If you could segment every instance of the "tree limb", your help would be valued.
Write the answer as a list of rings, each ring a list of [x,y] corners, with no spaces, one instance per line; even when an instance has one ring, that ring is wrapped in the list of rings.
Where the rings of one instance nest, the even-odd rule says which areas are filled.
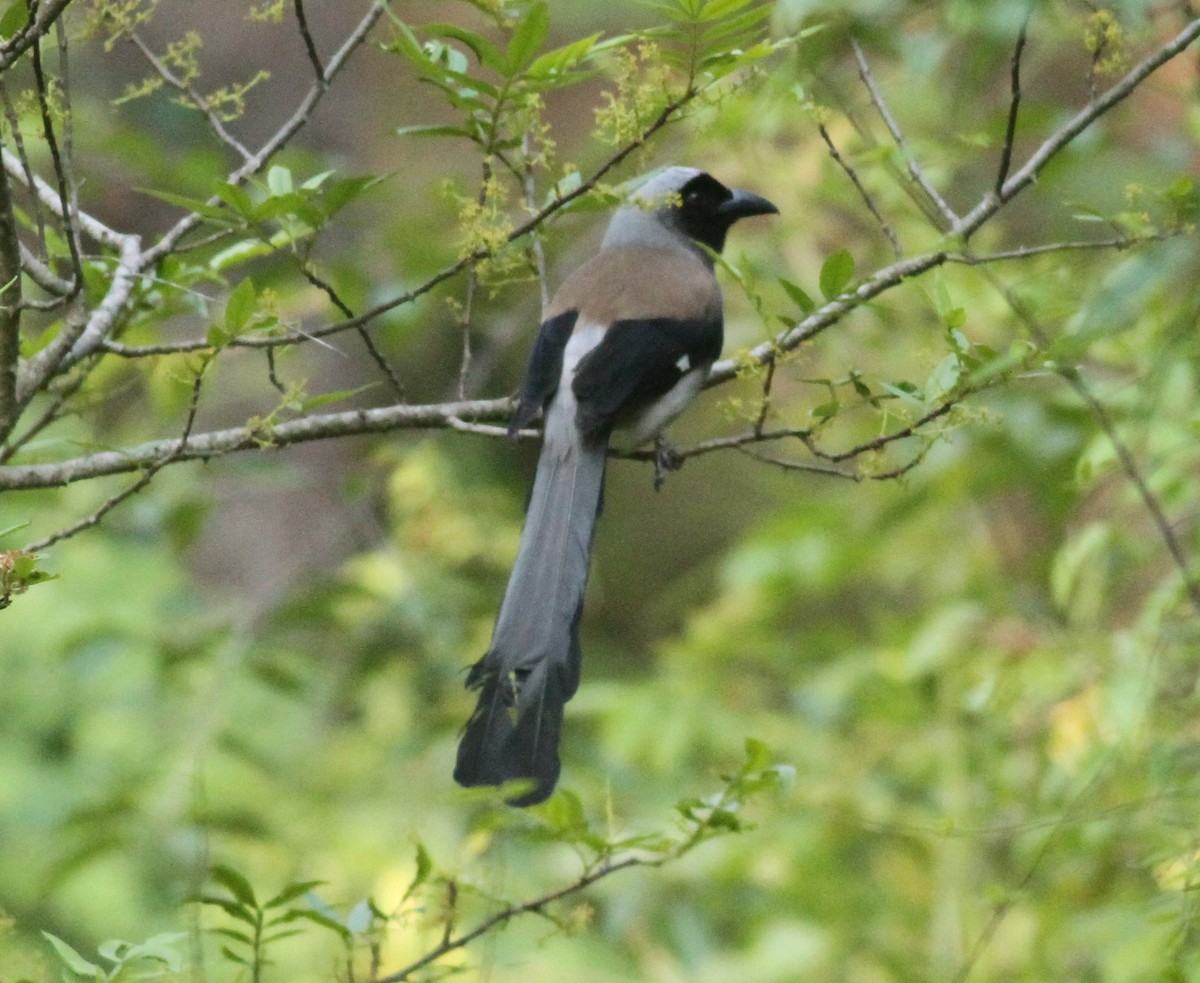
[[[169,456],[172,462],[210,458],[241,450],[271,448],[328,438],[406,429],[452,428],[454,420],[497,420],[506,418],[512,411],[513,400],[503,398],[427,405],[402,405],[311,416],[274,424],[267,422],[192,435],[185,443],[178,438],[156,440],[123,450],[105,451],[47,464],[0,466],[0,489],[12,490],[56,487],[82,480],[139,470]]]

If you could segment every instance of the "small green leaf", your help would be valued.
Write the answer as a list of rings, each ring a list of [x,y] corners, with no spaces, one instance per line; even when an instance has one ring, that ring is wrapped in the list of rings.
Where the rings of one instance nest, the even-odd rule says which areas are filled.
[[[743,773],[761,772],[770,765],[771,753],[769,748],[763,741],[753,738],[745,738],[745,745],[746,760],[743,766]]]
[[[309,880],[307,881],[295,882],[289,885],[263,905],[264,910],[280,906],[306,893],[325,883],[319,880]]]
[[[551,78],[562,75],[587,57],[591,52],[602,35],[596,33],[540,55],[529,65],[526,74],[535,78]]]
[[[423,843],[418,842],[416,848],[416,871],[403,896],[403,900],[407,900],[414,892],[418,888],[428,880],[433,868],[432,859]]]
[[[244,188],[234,184],[222,183],[215,188],[215,194],[223,201],[237,214],[245,218],[252,218],[254,209],[254,203]]]
[[[251,278],[244,278],[230,294],[226,304],[224,318],[224,330],[231,337],[235,336],[242,331],[254,313],[257,301],[257,295]]]
[[[820,290],[827,300],[831,300],[841,294],[853,277],[855,265],[853,258],[847,249],[840,249],[831,254],[825,261],[822,266],[819,277]]]
[[[779,284],[804,315],[808,315],[816,309],[816,305],[808,293],[794,283],[784,278],[779,278]]]
[[[284,922],[302,919],[313,923],[334,932],[347,941],[351,940],[351,933],[349,929],[334,918],[316,911],[305,909],[289,909],[285,916],[276,921]]]
[[[931,402],[941,399],[955,390],[962,376],[962,366],[959,356],[955,354],[949,354],[941,360],[930,375],[925,385],[924,392],[926,399]]]
[[[29,18],[29,8],[24,0],[15,0],[0,17],[0,38],[10,38],[28,24]]]
[[[698,21],[711,21],[730,16],[750,4],[754,0],[708,0],[698,12]]]
[[[442,136],[456,136],[470,139],[471,135],[468,131],[460,127],[446,124],[419,124],[398,127],[393,131],[396,136],[404,136],[433,137]]]
[[[71,972],[83,976],[90,976],[99,980],[104,979],[104,974],[100,966],[92,963],[85,959],[67,943],[48,932],[42,930],[42,935],[51,943],[59,959]]]
[[[218,272],[274,252],[273,246],[259,239],[244,239],[218,252],[209,261],[209,267]]]
[[[524,17],[519,22],[508,44],[505,54],[505,75],[514,75],[527,67],[533,60],[544,43],[548,33],[550,20],[547,5],[544,0],[540,0],[530,6]]]
[[[299,411],[308,412],[336,402],[339,402],[357,395],[374,387],[378,383],[368,383],[357,388],[320,394],[303,399],[295,408]]]
[[[431,36],[456,40],[468,47],[482,66],[504,75],[504,57],[496,46],[480,35],[457,25],[445,23],[434,23],[421,28]]]
[[[294,185],[291,170],[281,165],[274,165],[268,170],[267,181],[268,187],[272,195],[279,196],[293,193]]]
[[[218,883],[229,890],[239,902],[252,908],[258,909],[258,904],[251,885],[241,873],[226,865],[217,864],[211,868],[211,877]]]

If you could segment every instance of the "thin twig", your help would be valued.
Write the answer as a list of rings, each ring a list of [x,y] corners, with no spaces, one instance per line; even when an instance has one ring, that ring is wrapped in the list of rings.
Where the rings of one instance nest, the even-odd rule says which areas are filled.
[[[36,47],[40,41],[57,21],[66,8],[74,0],[40,0],[29,3],[31,16],[25,25],[0,45],[0,73],[7,71],[25,52]]]
[[[42,63],[40,45],[34,45],[32,49],[32,62],[35,79],[44,138],[50,155],[57,186],[57,192],[60,204],[58,214],[62,222],[64,238],[67,242],[74,279],[74,293],[82,289],[83,275],[77,228],[74,217],[77,213],[71,206],[74,196],[68,176],[67,165],[61,152],[55,131],[49,103],[50,94]]]
[[[872,102],[896,144],[904,156],[910,177],[937,209],[947,229],[957,223],[958,217],[931,182],[927,178],[909,148],[901,130],[890,111],[881,91],[877,85],[860,45],[852,39],[852,45],[858,65],[860,76],[870,95]]]
[[[318,328],[306,334],[295,333],[273,337],[238,337],[230,340],[226,347],[266,348],[287,346],[318,338],[323,338],[366,325],[398,307],[406,306],[490,255],[489,250],[481,247],[431,276],[415,287],[396,295],[353,317]],[[670,121],[671,117],[699,95],[698,90],[688,92],[667,105],[637,139],[624,146],[595,170],[590,177],[571,190],[549,202],[508,234],[505,244],[517,241],[539,228],[551,217],[594,189],[605,177]],[[196,339],[191,341],[141,346],[112,346],[112,352],[131,358],[153,355],[182,354],[205,350],[211,346],[207,339]],[[174,241],[166,248],[173,231],[144,253],[142,267],[148,266],[151,259],[174,249]],[[190,230],[200,218],[191,213],[174,228],[187,222]]]
[[[317,50],[316,45],[308,24],[303,0],[293,0],[293,6],[301,35],[304,43],[309,60],[319,84],[328,85],[328,81]]]
[[[555,902],[578,893],[595,883],[621,870],[639,866],[661,866],[662,859],[649,859],[633,856],[618,861],[606,863],[582,876],[567,886],[526,902],[508,905],[484,919],[469,931],[443,938],[439,944],[421,957],[398,971],[378,978],[373,983],[403,983],[420,970],[430,965],[449,953],[465,947],[476,939],[524,914],[531,913],[543,913],[544,909]]]
[[[1029,21],[1032,14],[1032,6],[1027,11],[1020,28],[1011,60],[1010,79],[1010,103],[1000,164],[994,187],[995,194],[1000,196],[1011,165],[1021,96],[1020,69],[1022,54],[1025,46]]]
[[[403,402],[406,398],[406,392],[402,382],[396,372],[376,345],[370,334],[364,326],[360,326],[357,332],[369,355],[387,379],[397,399]],[[322,291],[345,317],[354,318],[354,312],[344,301],[333,287],[313,270],[308,262],[298,260],[299,269],[308,282]],[[271,364],[272,376],[274,371],[273,360]],[[275,349],[268,349],[272,354]]]
[[[20,355],[21,289],[22,274],[20,249],[10,183],[7,173],[0,169],[0,440],[6,438],[16,424],[20,409],[17,396],[18,374]]]
[[[1083,401],[1112,446],[1127,478],[1134,487],[1148,512],[1181,577],[1192,607],[1200,615],[1200,581],[1193,572],[1191,562],[1160,501],[1151,489],[1132,453],[1118,432],[1111,415],[1074,368],[1060,367],[1059,373]]]
[[[137,481],[111,497],[89,515],[67,527],[29,545],[29,552],[36,553],[95,526],[116,507],[146,488],[160,471],[186,452],[199,404],[204,373],[210,362],[205,360],[193,380],[191,398],[184,427],[175,449],[146,468]]]
[[[1058,373],[1071,387],[1085,404],[1110,443],[1127,478],[1134,487],[1146,508],[1174,564],[1178,570],[1193,608],[1200,614],[1200,579],[1193,573],[1192,564],[1161,503],[1150,487],[1130,449],[1121,437],[1111,416],[1101,401],[1096,397],[1077,370],[1070,366],[1059,366]],[[1049,345],[1051,336],[1033,312],[1010,288],[985,268],[983,274],[1043,348]]]
[[[966,215],[960,218],[950,230],[951,235],[967,239],[985,223],[1000,208],[1036,180],[1041,169],[1093,123],[1130,95],[1150,75],[1190,46],[1200,35],[1200,18],[1196,18],[1167,43],[1158,48],[1136,65],[1116,83],[1081,109],[1038,147],[1019,170],[1007,178],[1000,190],[990,192]]]
[[[251,158],[251,153],[226,127],[220,115],[214,108],[210,101],[189,82],[177,76],[163,60],[157,56],[136,31],[131,31],[127,35],[131,43],[135,46],[161,79],[185,97],[190,104],[204,116],[210,128],[221,142],[233,150],[245,161]]]
[[[67,401],[76,393],[86,379],[86,373],[79,372],[61,381],[51,390],[50,401],[43,409],[36,420],[27,427],[20,435],[12,437],[0,444],[0,465],[10,459],[16,452],[27,444],[39,433],[62,417],[62,410]]]
[[[862,183],[855,170],[841,155],[823,123],[818,123],[818,131],[826,145],[831,157],[849,178],[866,206],[891,244],[896,258],[902,257],[903,251],[895,232],[880,213],[871,196]]]
[[[3,105],[5,118],[9,125],[17,157],[21,163],[26,187],[33,188],[35,181],[34,175],[29,159],[21,129],[21,122],[2,77],[0,77],[0,101]],[[33,195],[31,210],[41,250],[44,255],[48,253],[44,213],[40,201]]]
[[[422,405],[397,405],[313,415],[278,423],[263,423],[193,434],[185,448],[180,448],[178,438],[159,439],[121,450],[98,452],[54,463],[0,466],[0,489],[9,490],[56,487],[87,479],[139,470],[172,453],[172,461],[207,459],[238,451],[254,450],[351,435],[390,432],[399,429],[446,429],[451,427],[451,419],[482,421],[508,419],[515,403],[508,398]]]
[[[264,144],[239,167],[226,176],[226,184],[239,185],[262,170],[310,119],[335,78],[345,66],[351,56],[365,41],[384,11],[386,5],[380,0],[373,0],[370,7],[328,62],[320,79],[316,80],[288,119],[268,138]],[[202,215],[190,211],[178,221],[151,247],[144,252],[141,269],[151,268],[164,256],[174,252],[182,238],[202,221]],[[215,196],[209,199],[209,204],[220,205],[220,199]]]

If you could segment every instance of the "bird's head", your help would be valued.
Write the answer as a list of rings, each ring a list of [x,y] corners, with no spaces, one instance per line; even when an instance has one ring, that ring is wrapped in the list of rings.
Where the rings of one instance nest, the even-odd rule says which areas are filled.
[[[756,215],[777,214],[778,208],[764,197],[742,189],[730,189],[704,171],[692,167],[672,166],[653,173],[639,185],[628,203],[615,214],[604,241],[604,246],[666,244],[670,241],[680,244],[698,243],[718,253],[722,250],[728,230],[739,219]]]

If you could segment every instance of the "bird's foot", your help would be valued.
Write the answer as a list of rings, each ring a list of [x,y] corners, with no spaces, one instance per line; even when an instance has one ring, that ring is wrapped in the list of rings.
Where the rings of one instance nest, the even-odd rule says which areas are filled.
[[[679,470],[683,464],[683,458],[672,444],[665,438],[660,435],[655,441],[655,471],[654,484],[655,490],[659,491],[665,482],[668,472]]]

